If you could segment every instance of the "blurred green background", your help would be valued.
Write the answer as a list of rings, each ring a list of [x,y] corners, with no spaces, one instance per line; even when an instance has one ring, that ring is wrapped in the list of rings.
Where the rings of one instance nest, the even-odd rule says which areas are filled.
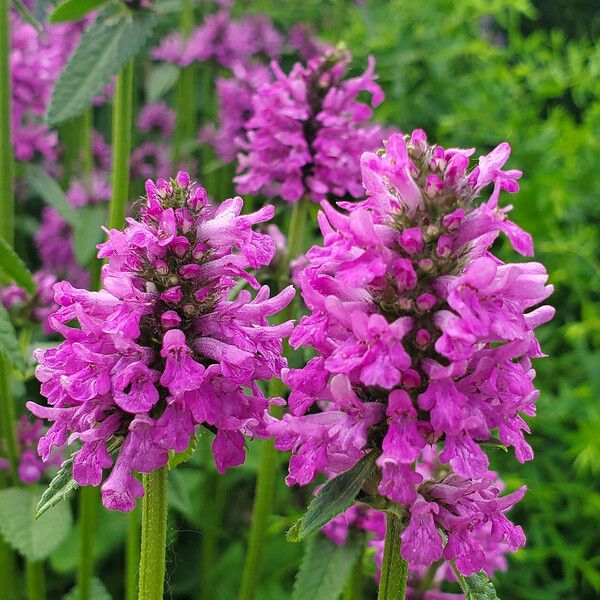
[[[589,600],[600,597],[600,42],[600,2],[596,0],[460,0],[430,0],[302,1],[257,0],[235,3],[234,14],[266,12],[283,30],[298,22],[310,23],[317,34],[334,44],[343,41],[353,53],[356,72],[365,66],[368,53],[376,57],[378,74],[387,96],[376,117],[405,131],[421,126],[442,146],[474,146],[483,154],[505,139],[514,147],[510,167],[524,170],[520,194],[513,196],[515,221],[534,235],[537,259],[545,264],[556,290],[550,301],[558,310],[555,320],[541,330],[541,342],[549,357],[536,363],[541,394],[530,440],[537,455],[533,462],[520,466],[511,454],[493,456],[494,464],[510,488],[526,483],[530,492],[511,516],[527,530],[528,546],[510,559],[509,571],[496,577],[499,596],[505,600]],[[252,443],[247,464],[221,477],[203,467],[202,451],[172,474],[167,597],[193,598],[201,591],[204,599],[229,600],[237,594],[258,458]],[[289,599],[291,585],[303,548],[285,541],[283,534],[311,491],[289,491],[283,483],[283,464],[276,502],[277,515],[271,521],[258,598],[262,600]],[[103,513],[98,540],[99,575],[118,599],[122,567],[120,545],[126,528],[124,515]],[[54,571],[67,577],[75,570],[76,530],[51,559]]]

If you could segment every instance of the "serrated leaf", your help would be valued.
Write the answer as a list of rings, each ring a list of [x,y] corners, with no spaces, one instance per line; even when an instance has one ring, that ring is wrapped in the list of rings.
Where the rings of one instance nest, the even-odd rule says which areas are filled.
[[[69,458],[63,462],[59,470],[46,489],[43,493],[36,508],[35,515],[37,520],[45,513],[71,494],[75,490],[79,487],[73,478],[73,458]]]
[[[82,266],[87,266],[90,262],[97,254],[97,244],[103,240],[105,235],[101,227],[107,220],[107,207],[104,205],[92,205],[78,208],[78,220],[73,233],[73,238],[74,250],[77,261]]]
[[[26,4],[21,0],[12,0],[13,4],[24,20],[34,27],[38,32],[42,32],[42,27],[40,23],[30,11]]]
[[[75,21],[83,17],[90,12],[109,1],[110,0],[65,0],[54,9],[49,18],[50,23],[55,23]]]
[[[8,313],[2,304],[0,304],[0,350],[16,370],[24,371],[26,367],[21,351],[17,335]]]
[[[35,516],[35,508],[40,497],[41,490],[36,486],[25,488],[8,488],[0,491],[0,531],[6,542],[26,558],[32,561],[45,560],[68,534],[72,524],[70,505],[66,503],[54,507],[38,520]]]
[[[91,104],[92,100],[122,67],[141,50],[152,32],[156,22],[154,14],[148,11],[140,10],[133,13],[121,5],[114,4],[106,7],[91,26],[81,37],[78,45],[54,87],[47,119],[52,126],[79,115]]]
[[[188,447],[185,451],[178,453],[172,452],[174,451],[169,451],[168,469],[170,470],[175,468],[178,465],[189,460],[191,458],[197,447],[200,434],[195,434],[190,440]]]
[[[14,281],[18,285],[32,295],[35,294],[36,288],[32,275],[24,263],[11,246],[0,236],[0,269]]]
[[[66,195],[56,180],[47,173],[41,166],[35,165],[27,165],[25,168],[25,178],[30,189],[44,200],[44,202],[54,208],[69,225],[74,228],[77,223],[77,219],[76,212],[73,207],[69,202]]]
[[[292,596],[292,600],[338,600],[346,586],[353,566],[360,557],[363,543],[360,536],[349,536],[344,545],[338,546],[321,535],[315,535],[307,541],[303,559],[295,580]]]
[[[311,502],[303,517],[289,530],[286,536],[289,541],[300,541],[319,529],[336,516],[350,507],[365,482],[370,478],[373,473],[377,456],[377,452],[371,452],[365,456],[350,469],[330,480],[320,489],[317,495]]]
[[[493,583],[488,579],[487,574],[483,571],[472,575],[468,577],[463,576],[452,562],[452,567],[462,590],[465,594],[465,600],[499,600]]]
[[[113,600],[110,594],[104,585],[101,580],[96,577],[92,579],[91,586],[91,593],[88,600]],[[78,592],[78,588],[76,585],[70,592],[63,596],[63,600],[78,600],[79,597]]]
[[[169,63],[162,63],[153,67],[150,71],[145,84],[146,98],[148,102],[154,102],[158,100],[172,88],[178,80],[180,75],[180,69],[176,66]]]

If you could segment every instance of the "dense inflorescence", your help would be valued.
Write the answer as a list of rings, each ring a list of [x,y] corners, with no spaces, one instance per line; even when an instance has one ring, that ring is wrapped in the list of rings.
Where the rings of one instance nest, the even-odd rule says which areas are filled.
[[[475,150],[448,149],[428,144],[424,131],[416,130],[410,136],[392,135],[381,153],[364,153],[361,163],[366,199],[358,203],[341,202],[345,215],[323,202],[319,220],[325,243],[308,251],[308,265],[298,277],[309,314],[301,319],[290,340],[294,347],[311,345],[318,353],[304,368],[285,371],[284,380],[291,389],[288,415],[270,425],[280,450],[292,450],[288,483],[306,485],[320,472],[341,472],[351,467],[370,450],[377,453],[378,474],[372,484],[383,498],[403,506],[406,527],[402,535],[402,554],[410,563],[428,565],[442,558],[455,561],[462,574],[470,574],[485,566],[485,551],[475,535],[479,527],[490,526],[492,538],[512,550],[524,544],[524,533],[503,515],[524,493],[524,487],[503,498],[480,443],[496,440],[513,448],[519,462],[532,459],[532,451],[522,433],[530,431],[522,415],[533,415],[536,396],[531,358],[543,356],[533,331],[553,316],[551,306],[529,310],[552,294],[543,265],[533,262],[505,264],[491,253],[491,246],[503,231],[516,251],[525,256],[534,254],[531,237],[506,218],[509,208],[498,207],[500,190],[518,191],[519,170],[502,170],[511,150],[505,142],[479,160],[477,166],[469,171],[469,158]],[[437,481],[426,481],[418,467],[428,446],[438,445],[440,462],[447,467],[447,474]],[[488,201],[475,201],[490,183],[494,186]]]
[[[362,530],[368,534],[368,545],[375,550],[375,559],[379,574],[382,564],[386,527],[385,513],[364,504],[356,504],[321,528],[323,533],[337,545],[343,545],[352,529]],[[407,598],[424,598],[424,600],[447,600],[465,597],[443,592],[440,589],[442,582],[457,580],[448,561],[426,565],[415,559],[409,561],[409,572]],[[507,565],[506,555],[511,547],[504,541],[495,538],[491,522],[476,522],[470,535],[477,540],[477,544],[483,551],[482,568],[491,579],[497,570],[506,570]],[[416,466],[416,471],[433,487],[440,487],[448,472],[444,465],[440,465],[435,449],[427,445],[419,462]],[[485,496],[480,495],[475,488],[462,494],[462,502],[466,505],[471,504],[471,512],[478,513],[477,503],[487,502]],[[494,473],[488,473],[492,484],[498,490],[502,490],[504,486]],[[427,590],[423,590],[423,585],[427,586]],[[425,596],[418,596],[419,592]]]
[[[250,271],[270,263],[276,248],[270,236],[253,231],[253,225],[270,219],[275,211],[270,205],[248,215],[240,215],[244,201],[238,197],[224,201],[214,212],[207,206],[205,189],[190,183],[189,174],[180,172],[175,180],[146,183],[147,197],[138,220],[130,218],[124,230],[109,230],[107,241],[99,246],[99,258],[108,260],[102,271],[102,288],[98,293],[74,288],[68,281],[54,285],[58,310],[50,318],[51,326],[66,338],[58,347],[36,351],[37,375],[49,406],[27,403],[32,413],[55,422],[39,443],[40,456],[47,459],[53,446],[61,447],[77,440],[82,446],[74,453],[74,479],[82,485],[100,485],[105,468],[111,470],[101,489],[106,508],[130,511],[144,491],[134,472],[150,472],[166,465],[170,451],[181,452],[187,448],[198,424],[215,431],[213,451],[219,472],[245,461],[244,436],[267,436],[265,417],[272,400],[264,396],[256,381],[278,376],[285,364],[281,340],[291,332],[292,322],[271,326],[266,318],[284,308],[295,294],[291,286],[271,299],[268,286],[261,287]],[[243,288],[234,299],[229,296],[239,279],[258,290],[255,296]]]
[[[294,203],[304,196],[318,202],[330,194],[341,199],[345,196],[358,197],[362,195],[359,162],[362,152],[380,147],[384,135],[381,128],[368,122],[373,108],[383,100],[383,92],[374,79],[374,59],[370,57],[368,69],[358,77],[346,78],[346,68],[350,60],[350,53],[333,50],[310,61],[306,67],[297,62],[289,74],[284,73],[277,63],[272,62],[273,81],[259,85],[252,97],[252,116],[244,123],[245,135],[238,137],[238,175],[235,179],[239,193],[261,193],[269,197],[278,197]],[[358,100],[359,95],[364,92],[371,94],[370,105]]]

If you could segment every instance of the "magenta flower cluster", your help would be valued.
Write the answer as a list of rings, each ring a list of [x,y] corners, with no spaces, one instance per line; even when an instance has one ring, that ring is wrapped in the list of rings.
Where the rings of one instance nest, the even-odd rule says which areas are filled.
[[[108,260],[102,271],[102,288],[98,293],[75,288],[68,281],[54,285],[57,310],[50,318],[51,326],[66,339],[57,347],[35,351],[38,364],[36,374],[49,407],[29,402],[28,407],[36,415],[54,422],[39,443],[39,453],[47,460],[52,448],[78,441],[82,446],[74,453],[73,477],[80,485],[101,485],[104,470],[111,470],[101,487],[105,507],[129,512],[144,491],[134,472],[150,472],[167,464],[170,451],[183,452],[200,424],[216,433],[212,447],[219,472],[245,461],[244,436],[267,437],[265,414],[273,400],[264,396],[256,381],[278,376],[285,365],[281,341],[292,330],[292,322],[274,326],[266,319],[284,308],[295,294],[291,286],[271,299],[268,286],[261,287],[250,271],[270,263],[276,248],[270,236],[253,231],[253,225],[270,219],[275,211],[270,205],[248,215],[240,215],[244,202],[238,197],[224,201],[213,213],[207,204],[205,189],[190,183],[189,174],[180,171],[175,180],[146,183],[147,197],[137,220],[129,218],[125,229],[108,231],[108,240],[99,246],[98,258]],[[240,279],[259,291],[253,297],[247,289],[232,297],[233,288]]]
[[[196,28],[188,40],[184,39],[180,33],[173,33],[162,40],[160,44],[152,53],[153,58],[185,67],[195,62],[211,61],[226,68],[232,68],[237,65],[248,65],[254,62],[254,57],[262,55],[271,58],[277,58],[281,53],[283,42],[281,35],[266,15],[249,15],[237,20],[232,18],[228,9],[223,9],[215,14],[206,16],[202,25]]]
[[[380,127],[367,122],[372,114],[372,108],[383,101],[384,95],[374,76],[374,59],[370,57],[368,69],[361,75],[353,78],[345,78],[350,55],[346,52],[330,51],[310,61],[306,67],[297,62],[288,75],[274,61],[271,65],[274,77],[272,82],[260,85],[252,97],[252,115],[245,124],[245,136],[239,139],[238,175],[235,179],[239,193],[261,194],[294,202],[305,196],[317,202],[331,194],[339,198],[347,195],[356,198],[363,194],[359,165],[362,152],[379,148],[384,134]],[[357,99],[362,92],[371,94],[370,105]]]
[[[356,504],[321,528],[323,533],[337,545],[343,545],[352,529],[362,530],[368,534],[368,545],[376,551],[374,557],[379,573],[382,565],[386,527],[385,513],[364,504]],[[426,565],[415,559],[409,561],[409,572],[407,598],[416,597],[422,581],[431,581],[433,585],[424,594],[424,600],[448,600],[465,597],[441,591],[440,587],[444,581],[456,581],[450,562],[444,561],[440,564]],[[492,522],[478,523],[470,534],[477,542],[477,547],[483,550],[483,559],[479,558],[479,562],[490,580],[497,570],[506,570],[508,565],[506,556],[510,549],[508,544],[494,535]],[[436,490],[439,497],[448,496],[448,491],[444,491],[444,486],[449,482],[443,480],[448,476],[445,467],[440,463],[434,446],[426,446],[415,469],[431,487]],[[455,480],[454,490],[461,489],[462,503],[490,503],[490,499],[479,493],[478,488],[468,489],[470,484],[466,481]],[[493,472],[489,473],[490,486],[499,491],[505,487]],[[509,501],[505,501],[506,507],[518,499],[518,495],[513,495]]]
[[[304,368],[284,371],[284,380],[291,389],[289,413],[271,425],[279,450],[292,450],[288,484],[308,484],[318,471],[338,473],[352,467],[366,452],[377,452],[378,474],[374,483],[382,497],[404,507],[407,525],[402,534],[402,556],[413,564],[428,565],[442,558],[455,561],[461,572],[468,575],[485,567],[485,551],[476,532],[490,526],[493,540],[513,550],[524,544],[524,533],[503,515],[524,493],[524,488],[503,498],[480,443],[494,441],[512,447],[519,462],[532,459],[532,451],[522,433],[530,431],[522,415],[533,416],[537,392],[530,358],[543,356],[533,330],[553,317],[552,307],[532,308],[552,294],[544,267],[537,262],[504,263],[491,253],[491,246],[502,231],[518,253],[529,257],[533,252],[531,237],[507,218],[508,209],[498,205],[500,191],[517,192],[520,171],[502,169],[510,154],[510,146],[503,142],[469,171],[469,158],[475,150],[449,149],[429,144],[423,131],[415,130],[411,136],[391,135],[384,151],[361,156],[362,179],[367,195],[363,202],[341,202],[342,214],[323,201],[319,221],[325,243],[308,251],[309,265],[298,275],[309,315],[303,317],[290,338],[293,347],[312,346],[318,354]],[[436,482],[427,481],[418,467],[427,446],[438,445],[440,462],[446,466],[446,475]],[[494,187],[487,201],[477,199],[488,184]]]

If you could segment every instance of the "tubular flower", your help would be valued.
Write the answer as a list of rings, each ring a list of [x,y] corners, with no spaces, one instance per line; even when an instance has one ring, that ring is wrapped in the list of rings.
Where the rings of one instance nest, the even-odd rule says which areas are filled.
[[[530,358],[543,356],[533,330],[553,317],[552,307],[532,308],[552,294],[544,267],[537,262],[503,263],[489,251],[501,231],[521,255],[533,254],[532,238],[506,218],[509,208],[498,207],[499,191],[517,192],[520,171],[502,169],[510,154],[509,144],[501,144],[469,171],[468,162],[473,150],[449,149],[428,145],[424,132],[415,130],[410,137],[391,135],[383,152],[362,154],[361,165],[366,198],[359,203],[339,203],[347,212],[343,215],[323,201],[319,221],[325,243],[307,252],[308,265],[298,276],[309,314],[303,317],[289,340],[294,347],[310,345],[319,353],[301,370],[285,370],[283,379],[291,389],[288,414],[271,425],[279,449],[292,451],[288,484],[308,484],[318,471],[340,473],[370,451],[377,454],[378,472],[375,483],[382,498],[405,506],[407,527],[402,535],[402,556],[429,564],[441,558],[455,559],[461,572],[468,574],[481,568],[482,555],[472,534],[475,522],[491,522],[494,537],[514,550],[525,542],[522,532],[503,517],[504,510],[524,494],[524,489],[499,499],[481,443],[495,440],[512,447],[519,462],[532,459],[532,451],[523,434],[530,431],[522,415],[532,416],[537,395]],[[439,460],[449,469],[445,480],[433,489],[417,468],[425,447],[434,444],[439,448]],[[488,201],[475,202],[484,187],[494,185]],[[438,503],[441,493],[452,511]],[[437,531],[444,530],[446,542]]]
[[[380,87],[375,83],[374,60],[370,56],[368,69],[359,77],[344,79],[345,71],[351,56],[346,52],[328,51],[324,55],[310,61],[306,67],[296,63],[288,76],[274,61],[271,66],[274,76],[273,81],[259,86],[252,98],[252,115],[245,125],[245,138],[239,138],[238,175],[235,179],[239,193],[261,193],[269,197],[280,197],[289,202],[295,202],[305,195],[317,202],[331,194],[337,197],[360,197],[363,192],[360,179],[359,159],[362,152],[379,148],[384,135],[380,127],[367,122],[372,113],[372,108],[382,102],[384,96]],[[357,96],[366,90],[371,96],[370,105],[359,101]]]
[[[497,570],[507,570],[506,554],[514,548],[498,536],[491,518],[480,519],[480,505],[491,508],[496,518],[503,519],[502,514],[518,499],[519,493],[507,502],[498,503],[496,498],[505,485],[491,472],[484,486],[473,486],[468,482],[461,482],[441,465],[432,446],[428,446],[423,450],[422,458],[416,466],[417,471],[427,483],[430,501],[436,508],[429,506],[424,502],[415,510],[417,514],[413,526],[418,530],[411,537],[420,544],[410,558],[407,598],[419,598],[417,590],[425,591],[424,599],[448,600],[465,596],[442,592],[439,588],[444,581],[456,581],[449,561],[443,559],[441,563],[430,564],[422,559],[437,544],[426,537],[431,535],[440,536],[436,531],[433,535],[428,524],[430,512],[445,513],[445,518],[474,519],[470,524],[469,536],[474,542],[472,546],[476,556],[463,556],[457,561],[464,569],[465,561],[469,561],[468,570],[474,567],[469,564],[471,560],[491,578]],[[385,512],[358,503],[322,527],[323,533],[337,545],[344,545],[351,529],[361,529],[369,534],[368,545],[376,551],[374,557],[379,573],[382,564],[386,526]],[[431,589],[423,590],[423,581],[431,581]],[[408,527],[403,535],[407,539],[412,533]],[[520,528],[516,528],[518,535],[522,536]]]
[[[108,240],[99,246],[98,257],[108,261],[102,272],[102,288],[98,293],[75,288],[65,281],[54,286],[57,311],[49,318],[54,329],[66,338],[58,347],[34,352],[39,365],[36,374],[49,406],[27,403],[35,415],[54,422],[39,444],[40,455],[46,460],[52,447],[79,441],[82,447],[74,453],[74,479],[82,485],[100,485],[106,468],[111,471],[101,487],[105,507],[129,512],[144,491],[132,472],[150,472],[167,464],[169,451],[180,452],[187,448],[198,424],[215,431],[213,451],[219,472],[244,462],[244,436],[267,437],[265,414],[272,401],[263,395],[256,381],[278,376],[286,363],[281,354],[282,340],[292,330],[292,321],[272,327],[266,318],[285,308],[295,294],[291,286],[271,299],[268,287],[260,287],[250,271],[270,263],[276,248],[270,236],[254,232],[253,225],[270,219],[274,212],[272,205],[242,217],[243,200],[238,197],[224,201],[211,215],[207,206],[205,189],[192,184],[188,174],[180,171],[175,180],[146,181],[147,196],[138,220],[130,218],[124,230],[108,230]],[[258,290],[254,297],[245,289],[232,299],[229,295],[240,278]]]

